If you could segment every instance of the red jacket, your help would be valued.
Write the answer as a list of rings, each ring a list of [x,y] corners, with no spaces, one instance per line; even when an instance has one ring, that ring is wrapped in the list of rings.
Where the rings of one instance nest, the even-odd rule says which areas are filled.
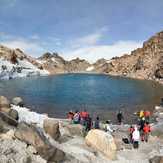
[[[148,133],[151,132],[151,128],[150,125],[145,124],[143,129],[144,133]]]

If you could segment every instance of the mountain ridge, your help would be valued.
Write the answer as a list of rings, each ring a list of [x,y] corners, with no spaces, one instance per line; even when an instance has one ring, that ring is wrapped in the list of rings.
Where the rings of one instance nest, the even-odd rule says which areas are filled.
[[[113,75],[123,76],[128,77],[142,79],[154,80],[163,83],[163,30],[162,32],[157,33],[146,41],[143,44],[142,48],[138,48],[134,50],[129,54],[125,54],[120,57],[114,57],[109,60],[103,58],[98,60],[92,64],[84,59],[76,58],[69,61],[66,60],[57,53],[56,52],[52,53],[47,52],[40,57],[36,59],[30,56],[29,56],[19,49],[10,49],[4,46],[0,45],[0,58],[9,61],[13,64],[13,60],[25,60],[36,67],[40,71],[46,70],[49,74],[68,73],[77,73],[81,72],[86,73],[90,72],[95,73],[103,73]]]

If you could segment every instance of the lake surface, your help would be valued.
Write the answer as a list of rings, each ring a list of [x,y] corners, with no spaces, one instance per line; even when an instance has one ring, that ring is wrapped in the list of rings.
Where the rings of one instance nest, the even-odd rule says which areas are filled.
[[[0,81],[0,94],[6,96],[11,99],[16,96],[21,96],[24,100],[27,106],[32,107],[32,109],[38,112],[43,113],[47,113],[51,116],[56,117],[65,117],[65,114],[70,110],[78,110],[87,109],[93,117],[99,115],[101,119],[115,119],[115,113],[120,109],[122,110],[126,117],[125,119],[129,119],[129,115],[138,110],[142,108],[147,109],[153,109],[155,105],[159,104],[161,96],[163,98],[163,86],[150,81],[144,81],[118,77],[114,77],[106,75],[88,74],[67,74],[65,75],[48,76],[40,77],[35,77],[19,79],[15,79],[7,81]]]

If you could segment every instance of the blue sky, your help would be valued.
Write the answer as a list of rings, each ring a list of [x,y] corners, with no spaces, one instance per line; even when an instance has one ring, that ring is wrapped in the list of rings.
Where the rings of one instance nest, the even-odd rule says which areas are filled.
[[[54,52],[56,51],[67,59],[71,59],[77,57],[85,58],[92,62],[100,58],[104,57],[108,59],[114,56],[120,55],[127,53],[136,48],[142,46],[142,42],[146,40],[151,36],[159,31],[163,30],[163,0],[85,0],[0,0],[0,44],[3,44],[12,48],[20,48],[29,54],[35,57],[42,55],[45,51]]]

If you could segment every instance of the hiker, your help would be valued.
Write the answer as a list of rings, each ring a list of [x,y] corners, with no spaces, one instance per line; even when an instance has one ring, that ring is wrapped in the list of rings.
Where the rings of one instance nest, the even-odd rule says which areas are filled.
[[[80,112],[81,122],[82,125],[85,125],[86,121],[88,117],[88,113],[85,109],[84,111]]]
[[[80,122],[80,113],[77,111],[76,111],[73,117],[73,120],[74,124],[79,124]]]
[[[112,130],[110,126],[110,122],[111,121],[107,120],[105,126],[105,130],[107,133],[111,133],[115,131],[113,129]]]
[[[74,115],[73,111],[69,111],[67,115],[67,118],[72,121],[74,116]]]
[[[149,112],[151,111],[146,110],[145,112],[144,110],[144,115],[146,122],[149,122],[151,113]]]
[[[86,121],[85,130],[87,131],[91,130],[92,126],[92,119],[89,115],[88,113]]]
[[[140,121],[140,122],[139,126],[140,124],[139,132],[140,130],[141,140],[144,141],[144,131],[143,130],[145,122],[145,117],[143,117]]]
[[[142,119],[144,116],[144,111],[142,109],[139,114],[139,118]]]
[[[143,132],[144,130],[144,139],[147,143],[148,141],[149,133],[151,132],[151,128],[148,122],[147,121],[144,125]]]
[[[163,106],[163,98],[161,98],[160,106]]]
[[[117,119],[119,124],[121,125],[123,117],[122,112],[120,110],[117,115]]]
[[[97,116],[95,121],[94,128],[96,129],[100,129],[100,124],[99,126],[100,120],[99,122],[99,117]]]
[[[131,125],[129,129],[129,137],[130,143],[133,143],[133,137],[132,136],[134,131],[134,127]]]
[[[139,147],[140,133],[136,125],[134,128],[134,130],[132,136],[133,142],[133,146],[135,149]]]

